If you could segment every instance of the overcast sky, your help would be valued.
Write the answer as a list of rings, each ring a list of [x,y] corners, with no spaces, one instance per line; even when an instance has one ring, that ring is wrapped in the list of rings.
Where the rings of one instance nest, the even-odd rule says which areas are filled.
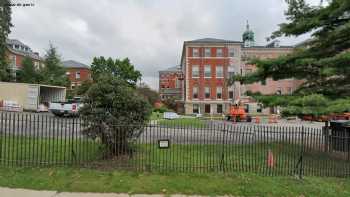
[[[59,52],[64,60],[72,59],[90,65],[93,57],[100,56],[119,58],[129,57],[138,70],[142,72],[144,81],[154,89],[158,89],[158,71],[179,64],[183,41],[209,37],[236,40],[240,41],[247,19],[255,33],[257,44],[262,45],[266,44],[265,38],[278,28],[277,25],[285,21],[284,12],[286,5],[284,0],[98,0],[12,0],[12,3],[33,3],[34,7],[13,7],[12,21],[14,25],[10,38],[15,38],[30,46],[34,50],[43,55],[50,41],[58,48]],[[306,36],[297,38],[286,38],[280,39],[283,45],[297,43],[303,40]],[[317,4],[320,0],[309,0],[309,2]]]

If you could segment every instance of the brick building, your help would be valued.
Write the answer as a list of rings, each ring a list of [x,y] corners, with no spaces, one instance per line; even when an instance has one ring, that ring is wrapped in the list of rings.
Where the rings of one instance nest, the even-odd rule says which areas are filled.
[[[159,71],[159,90],[160,98],[163,100],[170,98],[180,99],[181,97],[182,84],[183,82],[181,78],[182,76],[179,75],[179,71],[181,74],[181,67],[179,66],[174,66],[176,67],[172,67],[165,70]]]
[[[89,66],[79,62],[72,60],[62,61],[63,66],[67,69],[67,72],[66,73],[71,83],[71,87],[70,87],[72,90],[76,88],[74,87],[80,86],[82,83],[83,82],[87,80],[91,80],[91,75],[90,68]]]
[[[291,94],[304,82],[303,80],[287,79],[275,81],[270,78],[267,78],[264,83],[259,82],[257,83],[249,84],[244,86],[244,91],[256,92],[260,92],[260,93],[265,95],[280,94]],[[261,46],[247,47],[243,48],[242,59],[257,58],[261,59],[276,58],[281,55],[285,55],[292,52],[294,48],[290,46],[279,46],[278,41],[274,41],[266,46]],[[244,74],[248,74],[255,71],[256,69],[255,65],[250,65],[243,61],[244,67]]]
[[[25,57],[29,58],[33,61],[34,65],[37,69],[41,68],[44,66],[44,62],[43,58],[41,58],[37,52],[33,52],[31,48],[20,41],[16,39],[8,39],[6,40],[7,46],[6,54],[9,60],[9,61],[11,72],[11,73],[15,79],[16,75],[16,71],[22,68],[23,66],[22,62]]]
[[[244,41],[238,41],[210,38],[199,39],[190,41],[185,41],[183,47],[181,61],[181,70],[184,74],[184,79],[182,95],[182,100],[186,114],[202,113],[203,114],[218,114],[227,113],[231,105],[239,101],[246,102],[253,102],[245,95],[247,91],[255,92],[259,92],[263,94],[290,94],[304,82],[300,80],[290,79],[275,81],[267,79],[265,84],[257,83],[249,85],[241,85],[238,81],[232,85],[228,85],[228,79],[235,74],[244,75],[254,71],[256,67],[247,63],[247,60],[252,57],[267,58],[275,58],[281,55],[285,55],[293,51],[293,46],[280,46],[277,40],[265,46],[255,46],[254,34],[247,23],[247,28],[242,37]],[[255,102],[256,112],[262,112],[259,108]]]
[[[184,91],[182,92],[185,111],[186,114],[198,113],[213,114],[220,114],[226,112],[234,99],[240,96],[239,83],[229,87],[226,80],[235,73],[240,71],[241,67],[241,58],[240,58],[242,42],[210,38],[205,38],[191,41],[185,41],[184,43],[181,61],[182,71],[185,75],[184,84]]]

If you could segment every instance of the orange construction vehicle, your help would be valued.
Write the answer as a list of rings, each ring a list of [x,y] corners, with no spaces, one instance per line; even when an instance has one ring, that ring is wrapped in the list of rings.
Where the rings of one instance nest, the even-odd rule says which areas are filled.
[[[239,105],[240,104],[236,104],[232,106],[231,106],[228,114],[226,115],[226,119],[229,120],[236,122],[251,122],[251,117],[246,114],[244,107]]]

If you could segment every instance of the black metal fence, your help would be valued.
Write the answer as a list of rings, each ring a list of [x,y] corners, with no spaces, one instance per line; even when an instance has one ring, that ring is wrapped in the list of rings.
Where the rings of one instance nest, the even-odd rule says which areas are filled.
[[[10,113],[0,113],[0,166],[28,166],[32,167],[47,166],[70,166],[74,165],[83,167],[128,169],[142,171],[183,172],[250,172],[265,175],[332,176],[339,176],[344,177],[350,175],[350,136],[345,132],[333,132],[328,128],[323,128],[296,126],[272,126],[248,124],[234,124],[221,121],[204,121],[200,124],[180,121],[152,121],[148,124],[141,127],[135,127],[135,125],[112,125],[101,127],[94,123],[88,123],[78,118],[59,118],[46,114]]]

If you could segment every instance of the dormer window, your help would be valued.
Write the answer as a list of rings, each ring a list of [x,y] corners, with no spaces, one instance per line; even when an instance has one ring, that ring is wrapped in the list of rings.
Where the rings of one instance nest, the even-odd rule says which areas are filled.
[[[19,45],[15,45],[15,48],[18,49],[19,49]]]

